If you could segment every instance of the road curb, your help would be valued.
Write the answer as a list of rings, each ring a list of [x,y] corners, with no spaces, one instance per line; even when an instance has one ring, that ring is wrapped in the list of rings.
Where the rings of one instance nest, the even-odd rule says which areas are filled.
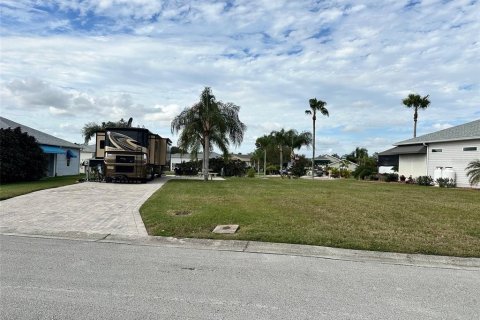
[[[55,231],[10,229],[3,227],[0,230],[0,234],[8,236],[16,236],[46,238],[87,241],[94,242],[163,247],[204,250],[229,251],[260,254],[270,254],[309,257],[333,260],[338,260],[371,263],[378,263],[411,266],[457,269],[480,270],[480,258],[467,258],[447,256],[442,256],[369,251],[296,244],[273,243],[239,240],[225,240],[209,239],[181,238],[154,236],[144,236],[117,234],[76,232],[72,231],[61,232]]]

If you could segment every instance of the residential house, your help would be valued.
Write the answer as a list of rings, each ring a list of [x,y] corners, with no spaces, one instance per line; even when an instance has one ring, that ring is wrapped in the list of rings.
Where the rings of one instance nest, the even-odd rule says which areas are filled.
[[[347,160],[342,159],[329,155],[321,155],[315,158],[315,164],[324,167],[329,166],[327,167],[341,169],[342,167],[343,169],[346,164],[346,169],[351,170],[349,171],[354,171],[358,166],[357,164]]]
[[[480,119],[471,122],[406,140],[395,143],[395,147],[386,151],[379,153],[379,172],[388,172],[393,166],[397,166],[399,175],[403,175],[406,177],[430,176],[435,179],[441,177],[448,171],[453,171],[456,179],[456,183],[458,187],[470,187],[465,169],[471,161],[480,159]]]
[[[246,167],[251,167],[252,163],[251,164],[251,159],[252,155],[250,154],[242,155],[244,154],[234,154],[230,155],[230,160],[239,160],[245,163]]]
[[[84,161],[86,160],[93,159],[95,158],[96,146],[97,145],[81,145],[80,154],[80,173],[85,173],[85,168],[83,165]]]
[[[34,137],[44,153],[48,161],[47,176],[55,176],[74,175],[79,174],[80,146],[29,127],[15,122],[6,118],[0,117],[0,128],[5,129],[10,128],[14,129],[20,127],[21,131],[26,133],[29,135]]]

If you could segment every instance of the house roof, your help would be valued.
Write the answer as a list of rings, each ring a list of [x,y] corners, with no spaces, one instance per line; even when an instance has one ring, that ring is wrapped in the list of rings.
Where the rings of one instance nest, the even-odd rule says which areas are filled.
[[[429,143],[435,142],[454,141],[480,139],[480,119],[474,121],[453,127],[431,133],[427,134],[414,138],[398,142],[393,145],[397,145],[396,146],[416,144]]]
[[[81,151],[87,153],[95,153],[96,151],[96,145],[81,145],[80,148],[81,146]]]
[[[9,128],[14,129],[20,126],[21,132],[25,132],[29,135],[34,137],[39,144],[55,146],[66,147],[71,148],[80,149],[80,146],[62,139],[53,136],[37,130],[10,120],[0,116],[0,128],[5,129]]]
[[[426,152],[426,146],[420,145],[407,145],[405,146],[399,146],[389,149],[378,154],[380,156],[386,156],[404,154],[425,154]]]
[[[240,160],[245,162],[249,162],[251,159],[251,155],[249,154],[232,154],[230,157],[231,159],[236,160]]]

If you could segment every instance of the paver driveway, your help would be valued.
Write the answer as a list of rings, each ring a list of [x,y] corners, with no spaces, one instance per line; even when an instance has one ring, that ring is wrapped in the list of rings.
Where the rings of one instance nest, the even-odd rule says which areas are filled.
[[[0,203],[0,226],[2,230],[24,232],[34,231],[55,232],[73,232],[103,233],[148,236],[139,212],[140,206],[158,189],[166,182],[168,178],[160,178],[146,184],[124,184],[88,182],[40,191],[5,200]]]

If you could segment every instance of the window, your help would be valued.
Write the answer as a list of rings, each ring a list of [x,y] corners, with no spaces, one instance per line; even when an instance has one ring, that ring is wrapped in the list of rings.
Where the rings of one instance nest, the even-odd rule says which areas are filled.
[[[105,147],[105,140],[101,140],[100,143],[100,149],[104,149]]]
[[[442,152],[442,149],[432,149],[432,152]]]
[[[464,146],[463,151],[477,151],[477,147],[465,147]]]

